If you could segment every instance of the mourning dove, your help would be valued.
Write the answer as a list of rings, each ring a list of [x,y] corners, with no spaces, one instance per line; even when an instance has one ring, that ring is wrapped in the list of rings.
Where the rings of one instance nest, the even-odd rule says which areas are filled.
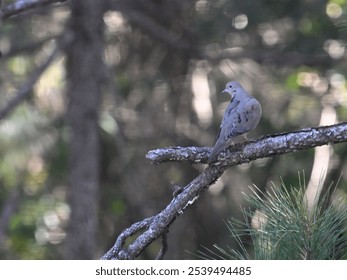
[[[253,97],[247,94],[244,88],[237,82],[228,82],[225,89],[222,93],[229,93],[231,97],[231,101],[224,113],[223,118],[217,138],[215,145],[208,159],[209,164],[215,161],[218,157],[219,153],[231,143],[233,143],[236,137],[244,134],[254,129],[258,124],[261,117],[262,111],[260,103]]]

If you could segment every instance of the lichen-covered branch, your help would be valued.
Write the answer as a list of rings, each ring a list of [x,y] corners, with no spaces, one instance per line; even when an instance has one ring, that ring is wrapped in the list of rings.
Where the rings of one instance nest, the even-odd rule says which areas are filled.
[[[221,153],[216,162],[208,166],[202,173],[186,186],[172,200],[160,213],[143,221],[144,223],[139,222],[124,231],[118,238],[113,248],[103,256],[103,259],[134,259],[152,242],[166,233],[168,228],[175,218],[182,214],[188,206],[192,204],[198,199],[199,195],[217,180],[223,173],[229,167],[262,158],[277,155],[294,152],[300,150],[333,143],[347,142],[347,123],[341,123],[336,125],[322,127],[302,129],[302,130],[267,136],[231,147]],[[202,148],[196,147],[171,147],[154,150],[148,153],[146,157],[156,164],[164,162],[181,161],[189,161],[193,163],[206,163],[211,148],[204,147]],[[143,231],[129,246],[123,247],[126,238],[139,232],[141,229]]]
[[[142,223],[140,222],[133,224],[130,228],[125,230],[118,238],[113,248],[106,253],[101,259],[134,259],[149,245],[167,231],[168,228],[177,216],[181,215],[188,206],[194,203],[202,191],[208,188],[214,181],[218,179],[226,168],[219,166],[209,166],[197,177],[184,188],[181,193],[174,197],[167,207],[158,214],[149,220],[146,220],[146,228],[128,247],[124,248],[119,246],[120,244],[124,244],[124,232],[131,232],[132,235],[143,229],[143,226],[138,226]]]
[[[123,231],[119,236],[113,247],[103,256],[103,259],[115,259],[118,254],[118,258],[122,258],[122,254],[121,253],[122,247],[125,241],[128,237],[132,236],[141,230],[144,230],[148,228],[150,224],[151,220],[151,218],[147,218],[139,222],[135,223],[130,227],[124,230]]]
[[[232,166],[252,161],[257,159],[294,152],[300,150],[328,144],[334,144],[347,141],[347,123],[342,123],[330,126],[325,126],[314,128],[306,128],[301,130],[273,135],[265,136],[259,139],[250,141],[230,147],[219,155],[219,161],[215,163],[228,166]],[[167,162],[184,161],[188,161],[192,163],[206,163],[210,152],[212,148],[206,147],[171,147],[167,148],[161,148],[147,152],[146,158],[150,160],[155,164]]]

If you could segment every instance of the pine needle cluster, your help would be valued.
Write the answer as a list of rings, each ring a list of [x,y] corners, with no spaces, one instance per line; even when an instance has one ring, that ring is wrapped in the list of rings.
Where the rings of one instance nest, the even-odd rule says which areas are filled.
[[[334,199],[328,194],[324,196],[310,209],[305,202],[305,193],[304,188],[288,188],[283,184],[279,187],[274,185],[265,193],[253,190],[251,195],[246,195],[246,199],[250,202],[250,208],[255,210],[243,210],[244,221],[233,219],[226,223],[233,239],[235,238],[240,248],[225,247],[214,245],[215,250],[206,249],[207,252],[199,252],[203,258],[212,259],[244,259],[267,260],[324,260],[347,259],[347,214],[346,201],[340,196],[333,195]],[[247,250],[244,239],[252,240],[252,254]]]

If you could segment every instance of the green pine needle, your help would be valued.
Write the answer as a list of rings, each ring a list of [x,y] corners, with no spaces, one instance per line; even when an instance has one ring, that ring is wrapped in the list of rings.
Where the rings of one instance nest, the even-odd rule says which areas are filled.
[[[251,206],[251,207],[257,211],[243,210],[245,223],[234,219],[227,222],[227,226],[231,234],[232,238],[236,239],[240,249],[236,250],[229,247],[225,248],[221,246],[213,245],[217,252],[205,248],[206,253],[199,252],[204,258],[221,259],[249,259],[264,260],[268,259],[275,260],[283,260],[314,259],[318,260],[347,259],[347,212],[345,202],[342,197],[327,205],[327,195],[322,198],[313,209],[309,211],[305,202],[305,194],[303,186],[297,189],[293,188],[288,189],[283,182],[281,187],[273,185],[270,190],[261,196],[253,190],[252,195],[245,195]],[[250,237],[253,244],[253,253],[251,257],[242,241],[244,237]]]

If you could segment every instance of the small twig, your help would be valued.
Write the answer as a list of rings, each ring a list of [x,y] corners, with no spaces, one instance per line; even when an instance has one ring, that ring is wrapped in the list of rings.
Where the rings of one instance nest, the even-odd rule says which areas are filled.
[[[0,9],[0,20],[3,20],[10,17],[15,16],[16,16],[22,13],[36,8],[46,6],[55,3],[61,2],[65,2],[68,0],[17,0],[15,2],[5,6]]]
[[[167,232],[164,232],[161,237],[162,237],[162,246],[156,258],[156,260],[162,260],[164,256],[167,251],[168,247],[167,238]]]
[[[152,217],[148,218],[147,218],[142,221],[134,223],[132,226],[122,231],[122,232],[117,239],[114,245],[102,258],[102,259],[107,260],[113,259],[121,252],[123,244],[124,244],[126,239],[131,236],[144,229],[148,228],[149,225],[152,219]],[[125,250],[122,255],[121,257],[124,259],[129,259]]]
[[[29,78],[21,87],[18,91],[16,95],[9,101],[5,107],[0,110],[0,120],[4,118],[21,102],[28,96],[29,96],[32,91],[32,89],[43,73],[53,61],[58,53],[58,48],[56,47],[49,56],[44,63],[39,66],[36,70]]]
[[[177,184],[171,183],[172,195],[174,197],[175,197],[183,191],[183,187]]]

